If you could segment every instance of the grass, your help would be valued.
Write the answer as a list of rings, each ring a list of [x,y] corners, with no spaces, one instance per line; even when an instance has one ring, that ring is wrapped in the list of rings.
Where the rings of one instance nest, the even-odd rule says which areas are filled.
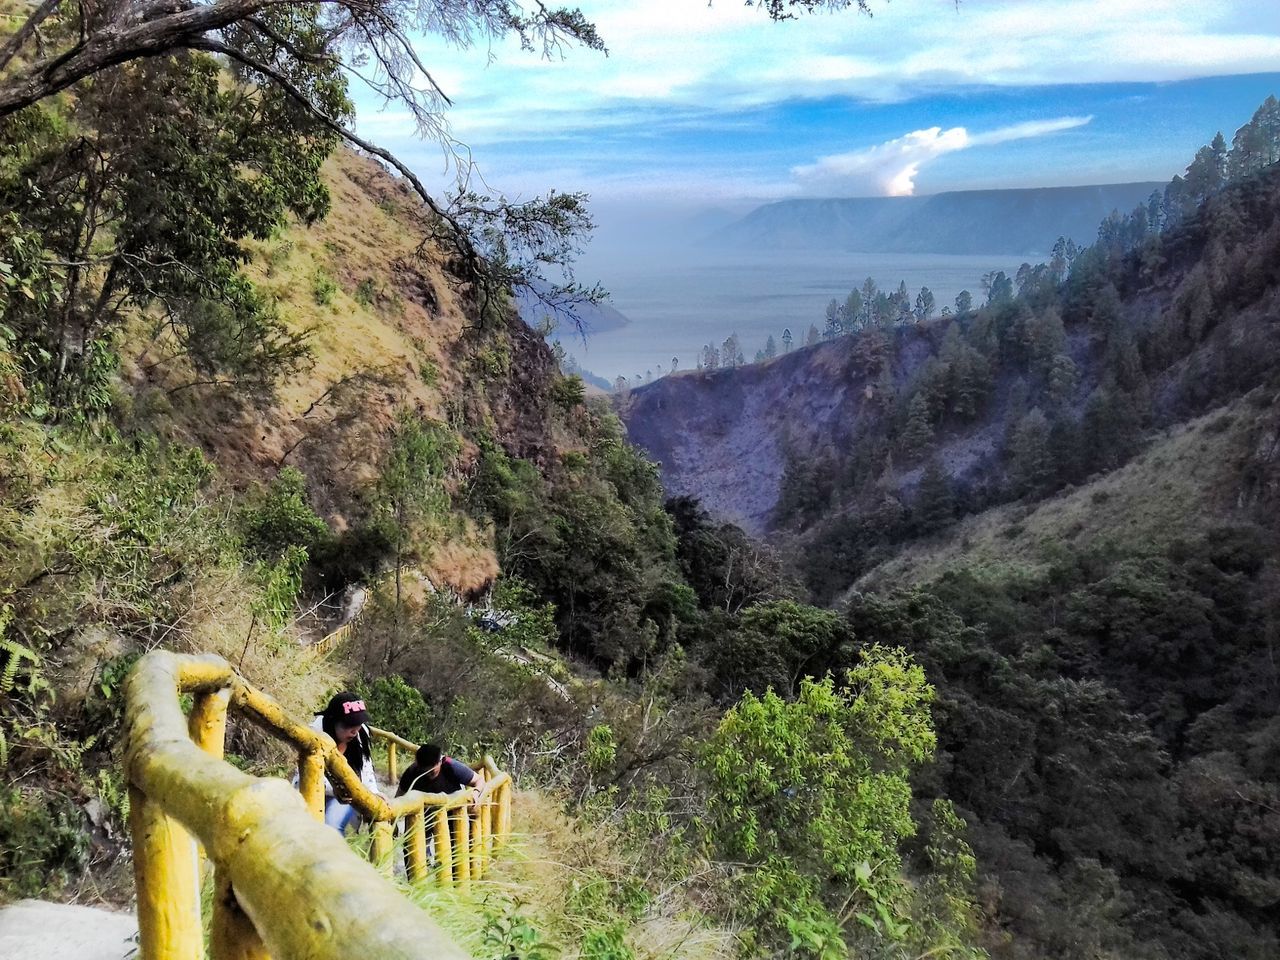
[[[928,582],[958,562],[988,569],[994,575],[1016,569],[1036,571],[1046,568],[1060,547],[1077,544],[1118,548],[1128,553],[1161,553],[1174,538],[1191,538],[1234,510],[1240,487],[1242,466],[1249,455],[1260,420],[1260,412],[1246,398],[1171,429],[1124,466],[1079,487],[1062,492],[1036,505],[1007,504],[967,518],[950,530],[945,540],[914,544],[866,573],[854,586],[854,590]]]
[[[429,912],[463,948],[479,959],[493,957],[495,926],[516,919],[528,923],[559,957],[583,956],[584,945],[593,942],[592,935],[606,925],[600,910],[585,909],[588,901],[581,892],[592,884],[635,875],[636,866],[620,854],[621,844],[611,831],[566,814],[563,802],[533,789],[518,792],[513,807],[513,834],[484,881],[475,882],[469,896],[429,883],[413,887],[398,879],[403,892]],[[736,956],[733,933],[702,919],[686,889],[651,902],[639,914],[623,917],[625,944],[638,960],[714,960]]]
[[[275,300],[281,316],[293,331],[309,331],[310,366],[299,375],[281,384],[264,408],[242,407],[224,392],[197,388],[169,395],[170,388],[188,378],[168,365],[147,369],[155,360],[144,323],[137,323],[123,352],[138,423],[205,450],[218,465],[226,486],[237,490],[270,480],[282,465],[297,466],[308,478],[313,505],[338,530],[356,521],[386,448],[389,429],[401,409],[446,422],[462,396],[485,400],[456,359],[469,320],[436,251],[418,255],[418,242],[427,229],[414,212],[421,206],[373,161],[339,149],[323,170],[333,201],[329,216],[310,227],[295,223],[268,240],[245,244],[252,258],[244,270],[257,287]],[[457,530],[444,537],[424,567],[433,580],[465,592],[484,588],[497,570],[489,535],[458,517]]]

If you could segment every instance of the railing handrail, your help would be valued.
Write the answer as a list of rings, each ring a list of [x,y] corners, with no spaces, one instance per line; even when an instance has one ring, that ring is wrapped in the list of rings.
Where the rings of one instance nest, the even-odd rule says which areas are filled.
[[[138,660],[126,685],[125,770],[129,785],[142,955],[150,960],[199,960],[203,955],[197,838],[216,872],[211,945],[213,957],[339,960],[368,956],[396,960],[466,957],[424,911],[403,898],[389,881],[350,849],[337,831],[323,824],[323,772],[347,791],[354,806],[374,822],[374,852],[384,865],[390,862],[392,821],[407,815],[411,827],[406,855],[411,880],[426,879],[426,809],[437,808],[434,825],[440,880],[464,885],[485,871],[493,848],[510,832],[511,779],[485,758],[490,774],[473,815],[470,794],[443,795],[412,792],[392,802],[364,788],[330,738],[291,718],[277,702],[242,679],[223,658],[155,651]],[[250,776],[222,759],[228,706],[299,750],[299,790],[280,779]],[[191,713],[184,716],[179,698],[184,693],[194,697]]]

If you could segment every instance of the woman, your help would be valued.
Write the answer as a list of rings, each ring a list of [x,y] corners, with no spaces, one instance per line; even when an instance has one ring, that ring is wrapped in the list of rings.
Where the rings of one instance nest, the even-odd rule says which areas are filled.
[[[372,756],[372,741],[367,725],[369,718],[364,701],[353,693],[343,692],[333,696],[323,711],[316,715],[311,728],[323,732],[332,738],[349,766],[368,790],[377,794],[378,788]],[[325,798],[325,823],[342,832],[359,825],[359,813],[351,804],[338,799],[327,774],[324,778]]]

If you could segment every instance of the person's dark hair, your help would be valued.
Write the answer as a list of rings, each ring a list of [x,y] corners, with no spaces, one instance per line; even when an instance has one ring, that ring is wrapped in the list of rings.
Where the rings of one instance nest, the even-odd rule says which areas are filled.
[[[416,753],[416,760],[419,766],[424,769],[428,769],[433,768],[440,761],[443,754],[441,748],[435,744],[427,744],[419,747]]]
[[[324,732],[336,741],[337,737],[336,730],[338,725],[363,727],[368,721],[369,717],[362,698],[358,695],[350,692],[341,692],[334,695],[320,714]],[[343,755],[348,764],[358,777],[366,760],[371,758],[371,746],[363,730],[354,739],[349,742]]]

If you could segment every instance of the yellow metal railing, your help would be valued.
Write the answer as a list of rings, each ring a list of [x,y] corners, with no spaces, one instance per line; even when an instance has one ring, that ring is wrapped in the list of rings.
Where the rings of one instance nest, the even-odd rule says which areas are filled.
[[[413,792],[391,801],[364,788],[330,738],[289,717],[277,702],[242,679],[223,658],[156,651],[143,657],[131,672],[126,689],[125,761],[130,797],[142,960],[199,960],[204,954],[200,884],[203,861],[212,864],[214,884],[210,944],[212,960],[313,960],[465,958],[422,910],[402,897],[379,871],[356,856],[336,831],[323,824],[325,773],[373,825],[372,857],[385,872],[391,870],[393,823],[406,818],[406,870],[411,881],[428,879],[427,828],[433,831],[438,880],[464,888],[486,872],[495,850],[510,834],[512,782],[488,757],[483,764],[486,780],[477,802],[469,792],[450,796]],[[228,709],[298,750],[299,790],[281,779],[251,777],[222,759]],[[388,744],[389,771],[395,780],[397,749],[416,750],[416,745],[383,730],[372,731]],[[189,715],[181,711],[181,694],[193,697]]]

